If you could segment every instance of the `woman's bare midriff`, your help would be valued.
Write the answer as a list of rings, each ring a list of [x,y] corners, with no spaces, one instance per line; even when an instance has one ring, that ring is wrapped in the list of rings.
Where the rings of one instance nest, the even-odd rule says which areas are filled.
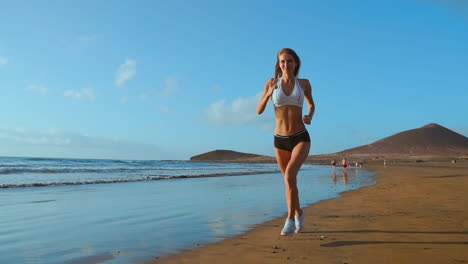
[[[276,123],[275,134],[286,135],[291,135],[302,131],[306,128],[302,120],[302,108],[297,106],[288,105],[284,106],[276,107],[275,111]]]

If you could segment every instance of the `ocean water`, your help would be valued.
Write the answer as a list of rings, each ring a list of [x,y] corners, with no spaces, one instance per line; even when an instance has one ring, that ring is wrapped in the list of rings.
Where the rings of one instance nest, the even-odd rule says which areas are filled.
[[[0,263],[137,263],[228,238],[246,231],[261,223],[284,215],[286,211],[283,180],[276,164],[204,163],[184,161],[144,161],[65,159],[0,157]],[[303,165],[297,180],[302,206],[338,196],[340,192],[373,184],[372,172],[354,168],[332,170],[329,166]]]
[[[208,177],[242,175],[277,172],[277,167],[270,164],[252,164],[248,165],[235,163],[197,163],[184,161],[110,160],[82,159],[64,159],[34,158],[0,157],[0,188],[36,187],[43,186],[70,185],[109,183],[146,181],[181,178]]]

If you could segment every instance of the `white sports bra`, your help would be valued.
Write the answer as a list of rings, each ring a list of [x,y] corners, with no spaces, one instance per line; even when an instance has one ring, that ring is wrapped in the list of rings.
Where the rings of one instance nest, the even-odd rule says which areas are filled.
[[[303,107],[304,97],[304,92],[302,88],[299,83],[299,79],[295,78],[295,85],[293,89],[293,90],[289,96],[285,94],[282,88],[282,79],[280,78],[277,83],[277,87],[273,92],[271,97],[273,104],[275,108],[286,105],[292,105],[297,106],[302,108]]]

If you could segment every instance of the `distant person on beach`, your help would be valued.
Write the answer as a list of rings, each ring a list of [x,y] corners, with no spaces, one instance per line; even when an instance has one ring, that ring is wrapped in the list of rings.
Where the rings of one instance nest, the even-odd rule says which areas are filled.
[[[341,164],[343,168],[347,168],[348,165],[347,162],[346,158],[343,157],[341,163]]]
[[[331,166],[334,167],[336,166],[336,161],[334,160],[331,161]]]
[[[302,231],[304,223],[304,213],[300,206],[299,195],[297,185],[297,175],[301,166],[308,156],[310,148],[310,136],[304,125],[310,125],[315,109],[315,105],[312,96],[312,89],[309,80],[297,78],[301,65],[301,61],[296,52],[291,49],[286,48],[280,50],[277,55],[274,78],[268,79],[264,87],[263,94],[258,104],[257,109],[258,115],[263,113],[270,98],[274,106],[276,123],[274,141],[275,153],[278,165],[284,177],[288,215],[280,235],[291,235]],[[307,103],[306,115],[302,114],[304,98]]]

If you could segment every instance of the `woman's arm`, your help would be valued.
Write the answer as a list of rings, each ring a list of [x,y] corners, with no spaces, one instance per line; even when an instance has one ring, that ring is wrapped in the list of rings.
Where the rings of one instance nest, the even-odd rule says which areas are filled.
[[[259,115],[263,113],[265,109],[269,99],[271,96],[273,92],[273,90],[277,88],[277,80],[276,78],[272,78],[268,80],[267,81],[264,87],[264,91],[262,96],[257,106],[257,112]]]
[[[308,104],[308,114],[306,115],[304,115],[303,120],[305,124],[310,124],[315,111],[315,104],[313,100],[312,93],[312,88],[310,83],[309,80],[305,79],[300,80],[302,81],[301,85],[304,90],[304,92],[305,98]]]

